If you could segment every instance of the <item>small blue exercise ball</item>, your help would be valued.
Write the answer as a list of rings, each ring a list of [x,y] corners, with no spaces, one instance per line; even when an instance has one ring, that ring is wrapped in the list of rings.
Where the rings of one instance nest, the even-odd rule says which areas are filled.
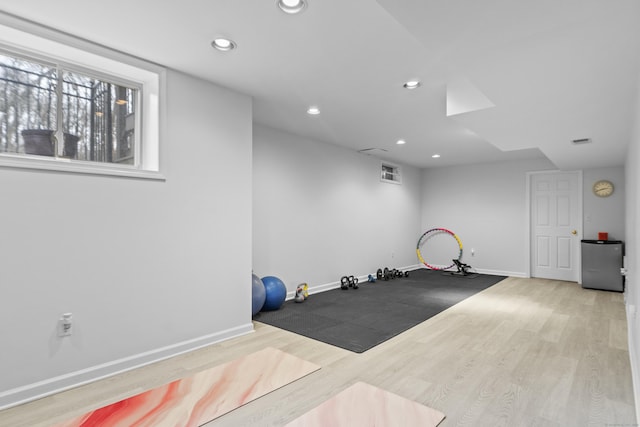
[[[252,277],[252,316],[255,316],[262,308],[265,302],[266,296],[265,286],[262,281],[257,275],[253,274]]]
[[[261,279],[264,285],[266,296],[262,311],[268,311],[277,310],[281,307],[285,300],[287,291],[284,283],[278,278],[274,276],[266,276]]]

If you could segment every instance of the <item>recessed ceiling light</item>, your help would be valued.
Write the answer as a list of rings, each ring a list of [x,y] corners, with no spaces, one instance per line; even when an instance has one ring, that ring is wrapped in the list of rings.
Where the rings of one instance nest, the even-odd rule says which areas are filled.
[[[415,89],[421,86],[421,82],[418,80],[411,80],[404,83],[403,87],[410,90]]]
[[[302,12],[306,6],[306,2],[303,0],[278,0],[277,5],[282,11],[288,14],[296,14]]]
[[[433,156],[432,154],[432,158],[438,158],[442,157],[438,154],[434,154]]]
[[[320,109],[316,106],[312,106],[308,108],[307,113],[310,115],[316,115],[320,114]]]
[[[395,143],[398,145],[402,145],[406,144],[406,141],[402,139],[400,139]]]
[[[220,51],[228,51],[232,50],[236,48],[236,43],[233,41],[229,39],[221,37],[214,39],[212,43],[211,43],[214,48]]]

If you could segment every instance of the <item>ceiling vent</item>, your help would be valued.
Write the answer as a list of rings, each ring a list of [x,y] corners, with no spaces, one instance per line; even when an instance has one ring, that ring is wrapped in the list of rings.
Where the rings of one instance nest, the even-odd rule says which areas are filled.
[[[577,145],[592,143],[590,138],[583,138],[581,139],[576,139],[572,140],[572,144]]]
[[[359,153],[364,154],[371,155],[382,154],[388,152],[386,149],[378,148],[365,148],[367,149],[358,150]]]

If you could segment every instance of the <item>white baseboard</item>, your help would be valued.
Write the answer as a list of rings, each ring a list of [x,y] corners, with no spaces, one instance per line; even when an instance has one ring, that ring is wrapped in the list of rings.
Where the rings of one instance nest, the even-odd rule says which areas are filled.
[[[309,285],[308,290],[309,294],[315,294],[326,291],[334,289],[340,288],[341,284],[340,281],[336,281],[319,285]],[[359,285],[367,283],[369,274],[375,277],[376,273],[375,271],[364,275],[357,276]],[[406,266],[398,268],[394,267],[395,268],[402,271],[409,271],[417,269],[423,268],[422,264],[413,264],[415,265]],[[295,296],[295,291],[289,291],[287,294],[286,300],[292,300]]]
[[[525,278],[529,277],[523,272],[504,271],[500,270],[482,269],[474,268],[472,267],[470,271],[471,272],[488,275],[504,276],[511,277]],[[439,268],[444,268],[448,266],[444,265],[434,265],[434,267]],[[427,269],[427,267],[423,265],[418,266],[422,268]],[[456,271],[453,269],[449,269],[448,271]]]
[[[496,270],[480,269],[473,269],[473,271],[481,274],[502,276],[506,276],[526,278],[526,274],[522,272],[513,272]],[[334,289],[340,288],[341,282],[339,281],[317,285],[309,285],[308,290],[310,295]],[[427,267],[422,264],[415,264],[413,265],[396,268],[402,271],[409,271],[419,269],[427,269]],[[368,281],[368,274],[366,275],[357,276],[360,285]],[[295,296],[295,290],[287,292],[286,300],[292,300]],[[436,266],[434,267],[442,268],[447,266]],[[375,272],[370,273],[375,276]]]
[[[333,282],[317,285],[308,285],[308,291],[310,295],[334,289],[340,288],[341,284],[340,281]],[[521,277],[523,278],[528,277],[524,272],[511,272],[496,270],[474,269],[472,271],[482,274],[504,276]],[[422,264],[416,264],[397,268],[399,271],[409,271],[419,269],[427,269],[427,267]],[[365,275],[357,276],[359,284],[367,283],[369,274]],[[295,296],[295,290],[287,292],[286,300],[292,300]],[[443,268],[448,266],[436,266],[433,267]],[[373,272],[372,275],[375,276],[375,272]]]
[[[253,332],[253,322],[244,325],[201,337],[120,359],[27,385],[5,391],[0,394],[0,410],[19,405],[73,388],[163,360],[223,341]]]
[[[528,276],[523,272],[503,271],[499,270],[479,269],[474,269],[474,271],[481,274],[501,276],[514,277],[523,278],[527,278]]]

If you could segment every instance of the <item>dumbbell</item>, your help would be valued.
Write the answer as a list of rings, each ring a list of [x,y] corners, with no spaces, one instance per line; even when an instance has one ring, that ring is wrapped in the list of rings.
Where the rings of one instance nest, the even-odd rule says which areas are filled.
[[[349,282],[349,287],[353,287],[354,289],[358,289],[358,284],[359,280],[358,278],[353,276],[349,276],[348,280]]]

